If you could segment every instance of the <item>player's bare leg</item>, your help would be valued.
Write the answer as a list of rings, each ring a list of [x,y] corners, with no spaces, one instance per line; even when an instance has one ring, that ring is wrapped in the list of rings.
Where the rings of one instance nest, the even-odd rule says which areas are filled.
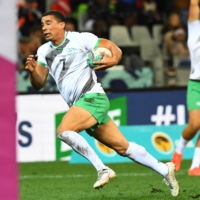
[[[72,106],[67,112],[64,116],[58,128],[57,132],[58,134],[66,130],[70,130],[74,131],[78,133],[93,126],[97,123],[96,119],[86,110],[80,107],[76,106]]]
[[[108,167],[104,165],[97,155],[84,138],[79,134],[77,133],[79,132],[86,129],[91,127],[97,123],[96,119],[87,111],[86,110],[76,106],[72,106],[63,118],[61,123],[57,130],[58,134],[58,138],[70,146],[78,153],[83,156],[91,162],[96,169],[98,173],[98,181],[92,186],[96,189],[103,187],[103,186],[116,177],[116,175],[114,171]]]
[[[196,146],[194,151],[193,160],[192,158],[192,163],[189,170],[188,169],[188,174],[191,176],[200,176],[200,134],[199,134],[196,144]]]
[[[147,152],[145,148],[144,147],[134,143],[130,142],[129,143],[126,139],[112,120],[98,127],[93,133],[93,137],[94,137],[99,141],[109,147],[113,149],[119,154],[123,156],[125,156],[136,162],[148,167],[154,170],[164,177],[165,183],[170,186],[171,194],[176,197],[179,193],[179,185],[175,178],[174,174],[175,166],[174,164],[170,162],[166,164],[160,162]]]
[[[189,116],[189,120],[188,124],[183,131],[182,135],[179,141],[179,143],[175,151],[173,156],[172,161],[176,166],[176,171],[180,170],[182,158],[184,151],[185,148],[189,141],[193,139],[193,138],[197,133],[199,129],[200,131],[200,125],[199,121],[200,117],[200,110],[191,110],[188,112]],[[197,174],[198,176],[200,175],[200,171],[199,167],[200,163],[200,137],[199,137],[196,143],[196,146],[194,154],[193,161],[188,173],[190,174],[188,175]],[[195,172],[192,171],[195,169]]]

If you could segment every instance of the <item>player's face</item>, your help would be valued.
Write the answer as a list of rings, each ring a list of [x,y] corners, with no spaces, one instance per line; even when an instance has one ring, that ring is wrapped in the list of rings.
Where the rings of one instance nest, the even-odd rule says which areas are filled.
[[[45,38],[48,41],[54,41],[58,39],[56,38],[60,35],[59,33],[64,30],[64,28],[65,24],[62,22],[58,22],[54,16],[53,15],[50,15],[42,17],[41,23],[42,27],[42,31],[43,31]]]

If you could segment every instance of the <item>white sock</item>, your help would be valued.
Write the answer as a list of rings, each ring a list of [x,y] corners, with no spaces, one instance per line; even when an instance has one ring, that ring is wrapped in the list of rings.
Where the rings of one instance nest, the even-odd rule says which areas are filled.
[[[87,159],[91,162],[96,169],[98,171],[103,169],[107,169],[108,167],[104,165],[100,159],[94,151],[83,137],[77,133],[73,131],[65,131],[58,135],[58,138],[67,144],[75,151],[86,158]]]
[[[161,162],[160,162],[147,152],[145,148],[144,147],[134,143],[129,143],[129,147],[126,152],[124,156],[126,156],[130,158],[132,160],[150,168],[154,170],[160,174],[164,177],[168,174],[168,169],[167,165]]]
[[[193,158],[191,167],[189,168],[192,169],[196,167],[200,167],[200,147],[196,147],[195,149]]]
[[[189,141],[184,139],[181,135],[177,148],[176,147],[176,151],[177,153],[182,154],[183,154],[185,147]]]

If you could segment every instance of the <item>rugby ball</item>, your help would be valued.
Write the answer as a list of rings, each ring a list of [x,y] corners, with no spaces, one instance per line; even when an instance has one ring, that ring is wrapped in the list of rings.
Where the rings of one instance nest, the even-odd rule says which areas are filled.
[[[97,62],[102,60],[104,57],[105,56],[101,53],[103,52],[109,56],[112,56],[112,54],[110,50],[106,48],[102,47],[97,48],[93,49],[92,50],[88,52],[87,57],[87,64],[92,68],[94,68],[98,66],[99,65],[94,65],[93,62]]]

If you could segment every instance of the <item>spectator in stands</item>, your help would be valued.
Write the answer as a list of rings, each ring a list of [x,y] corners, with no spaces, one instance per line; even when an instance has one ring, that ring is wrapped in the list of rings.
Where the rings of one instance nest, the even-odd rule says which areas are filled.
[[[28,55],[30,54],[29,47],[29,43],[30,39],[28,38],[24,39],[26,38],[21,38],[18,43],[18,68],[19,70],[23,70],[24,69],[27,56]]]
[[[42,14],[37,8],[38,6],[37,0],[25,0],[25,3],[19,5],[18,16],[18,22],[17,26],[20,33],[20,35],[25,36],[23,37],[28,37],[30,33],[30,28],[35,25],[40,25],[41,22],[40,21]]]
[[[142,25],[146,25],[149,29],[151,33],[152,31],[152,26],[155,24],[161,24],[163,22],[162,17],[158,9],[157,4],[155,0],[137,0],[137,4],[138,16],[138,24]]]
[[[76,12],[77,11],[79,6],[82,4],[83,4],[87,5],[88,1],[89,0],[71,0],[71,7],[73,12]]]
[[[72,18],[66,18],[65,27],[66,31],[72,31],[70,32],[75,31],[76,31],[77,27],[76,29],[76,21]]]
[[[118,10],[117,12],[117,4],[118,0],[109,0],[109,26],[121,24],[120,23]]]
[[[45,42],[44,35],[41,28],[41,25],[36,25],[30,28],[30,32],[29,36],[26,37],[22,36],[19,37],[18,49],[18,53],[19,69],[24,69],[25,62],[28,55],[30,55],[30,53],[35,55],[38,48],[40,46]]]
[[[30,33],[29,37],[32,38],[38,39],[39,41],[38,42],[42,44],[46,42],[45,37],[44,39],[44,34],[43,33],[40,25],[36,25],[30,28]]]
[[[179,28],[177,29],[169,32],[165,34],[164,41],[166,44],[169,55],[173,58],[176,58],[176,63],[178,64],[173,63],[173,65],[180,65],[180,63],[184,62],[189,61],[189,51],[187,45],[187,37],[186,32],[183,28]]]
[[[181,22],[181,20],[179,14],[176,12],[171,12],[166,21],[164,25],[163,26],[161,33],[163,36],[164,37],[166,33],[171,32],[169,31],[173,31],[179,28],[182,28],[183,26]]]
[[[136,24],[137,24],[137,17],[136,4],[136,0],[118,0],[117,3],[117,8],[116,8],[119,18],[119,20],[120,24],[125,25],[128,29],[132,26]]]
[[[110,12],[110,7],[109,9],[110,3],[110,1],[108,0],[89,0],[88,4],[87,15],[87,19],[85,24],[86,28],[92,32],[99,37],[108,38],[109,26],[111,22],[114,18],[112,15],[112,12]]]
[[[19,70],[24,70],[24,68],[27,56],[31,54],[36,55],[37,50],[40,45],[41,47],[41,42],[39,38],[37,37],[23,37],[19,39],[18,48],[18,56]]]
[[[163,43],[167,49],[167,52],[170,57],[169,61],[169,65],[174,65],[173,61],[173,57],[175,56],[179,59],[188,59],[188,54],[189,56],[187,45],[186,46],[187,35],[186,30],[185,30],[180,18],[179,14],[176,12],[172,12],[168,17],[166,24],[165,23],[161,31]],[[178,61],[177,61],[178,63],[180,62]]]
[[[25,0],[17,0],[17,4],[18,8],[24,6],[25,2]]]
[[[55,0],[50,6],[50,10],[57,10],[61,12],[66,16],[68,16],[72,14],[72,9],[70,0]]]
[[[179,14],[182,25],[183,24],[186,29],[187,26],[188,18],[189,6],[189,2],[190,4],[189,0],[177,0],[175,1],[174,2],[174,10]]]
[[[163,1],[159,0],[156,0],[156,4],[157,2],[158,9],[162,16],[164,22],[164,18],[165,19],[168,17],[172,10],[174,10],[174,5],[175,1],[173,0],[161,0]]]

